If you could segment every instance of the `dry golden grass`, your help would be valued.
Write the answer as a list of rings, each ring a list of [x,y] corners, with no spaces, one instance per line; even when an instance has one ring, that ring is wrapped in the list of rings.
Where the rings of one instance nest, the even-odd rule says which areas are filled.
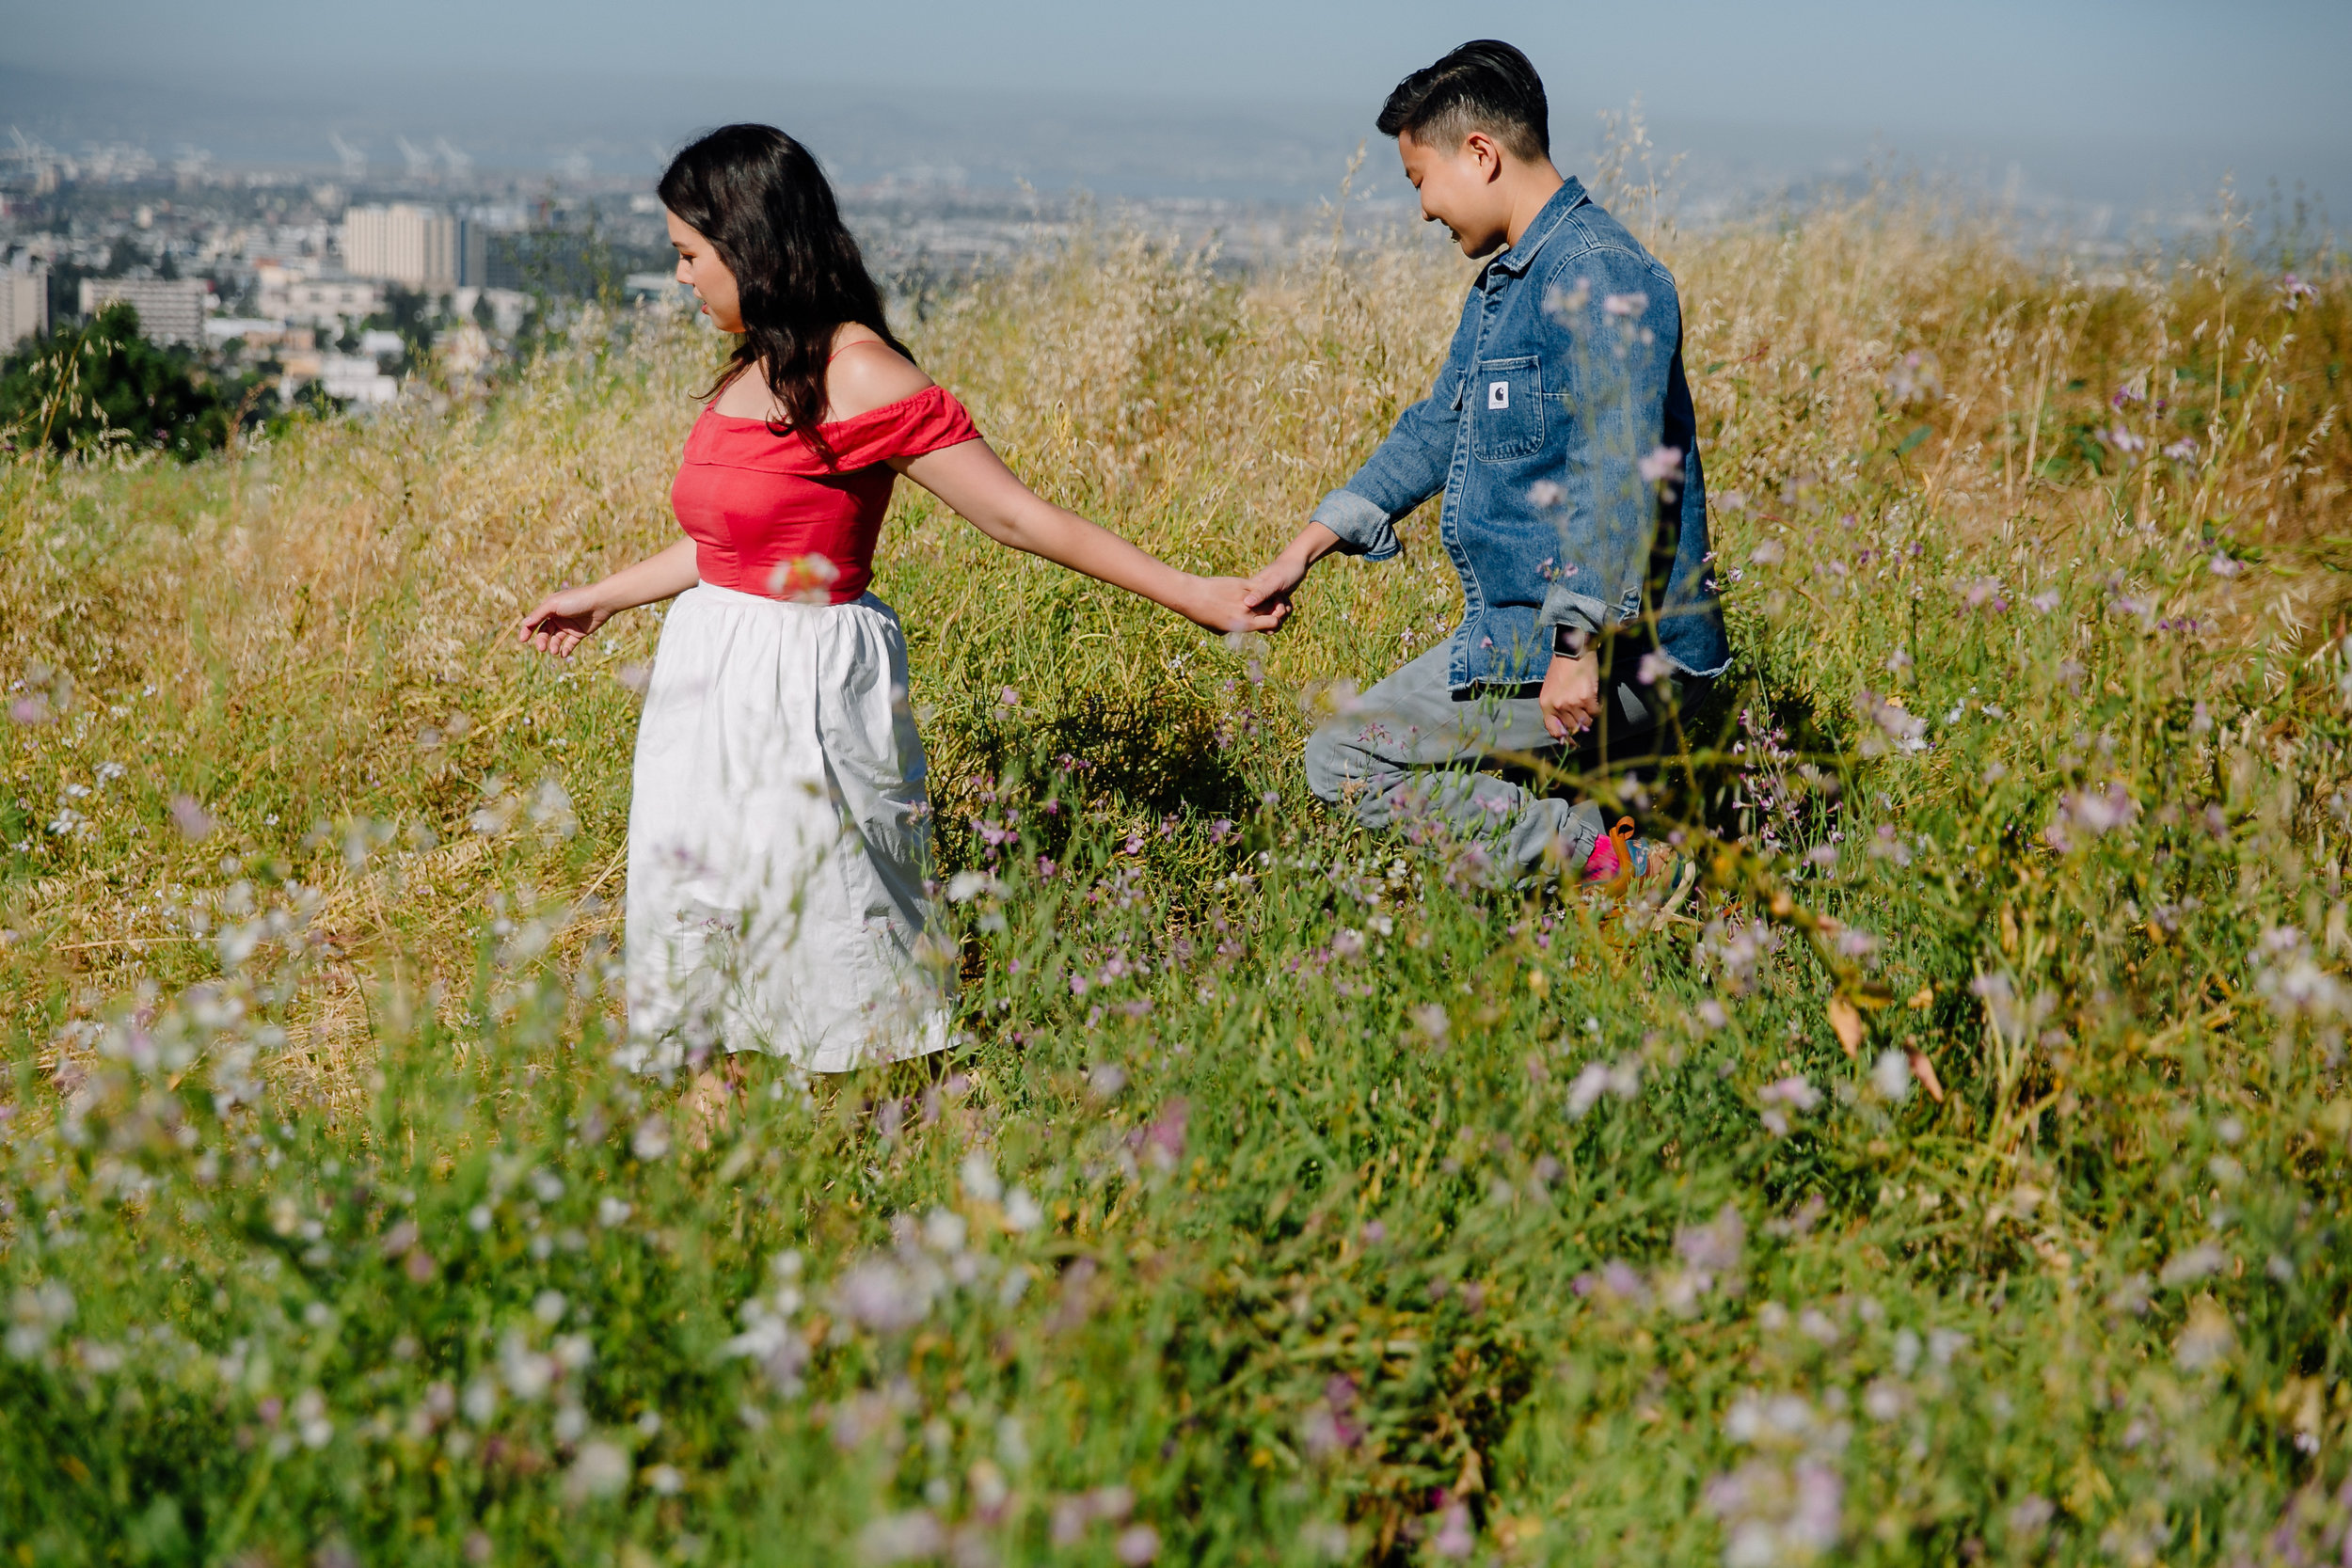
[[[562,675],[513,649],[511,620],[547,586],[589,578],[672,538],[666,485],[717,346],[691,325],[590,316],[495,403],[408,407],[373,421],[329,421],[198,467],[21,467],[0,482],[10,570],[0,589],[0,670],[71,679],[53,722],[9,730],[14,796],[0,990],[9,1029],[44,1061],[58,1025],[144,974],[193,978],[204,949],[165,913],[239,879],[223,852],[293,875],[314,891],[342,955],[285,1070],[346,1091],[369,1060],[365,989],[399,957],[453,1009],[469,991],[485,901],[503,889],[582,904],[564,920],[569,946],[612,934],[632,714],[612,673],[650,656],[655,619],[630,616]],[[2096,281],[2017,254],[1994,227],[1886,192],[1870,199],[1703,235],[1650,225],[1681,286],[1719,546],[1737,562],[1764,532],[1825,526],[1836,506],[1869,505],[1998,577],[2098,553],[2085,542],[2181,517],[2261,570],[2205,581],[2168,609],[2241,648],[2298,643],[2337,611],[2351,441],[2334,404],[2347,315],[2342,284],[2290,301],[2277,277],[2223,256]],[[1293,266],[1235,282],[1134,235],[1098,234],[953,296],[913,337],[920,356],[1035,487],[1189,567],[1240,573],[1263,561],[1426,387],[1470,269],[1426,236],[1311,246]],[[1214,657],[1192,628],[993,546],[902,489],[877,580],[906,616],[946,794],[973,765],[963,733],[1007,685],[1057,709],[1091,694],[1211,707]],[[1372,678],[1449,624],[1457,594],[1423,510],[1400,567],[1327,571],[1267,661],[1278,688],[1338,674]],[[548,778],[564,781],[581,832],[469,832],[477,808],[514,817]],[[201,845],[174,834],[164,807],[185,793],[221,821]],[[74,806],[87,825],[50,833],[51,816],[107,761],[128,771]],[[2122,424],[2149,442],[2129,467],[2098,433]],[[344,843],[385,823],[396,866]],[[2198,459],[2163,460],[2156,449],[2185,437]]]

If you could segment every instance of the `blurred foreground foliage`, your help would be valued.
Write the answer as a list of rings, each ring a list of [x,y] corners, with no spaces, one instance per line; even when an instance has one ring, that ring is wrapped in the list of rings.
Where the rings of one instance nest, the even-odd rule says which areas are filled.
[[[157,451],[186,461],[223,449],[235,430],[275,408],[277,397],[252,373],[226,381],[204,371],[186,349],[156,344],[141,335],[135,307],[118,302],[81,325],[61,325],[0,361],[0,450],[73,455]]]

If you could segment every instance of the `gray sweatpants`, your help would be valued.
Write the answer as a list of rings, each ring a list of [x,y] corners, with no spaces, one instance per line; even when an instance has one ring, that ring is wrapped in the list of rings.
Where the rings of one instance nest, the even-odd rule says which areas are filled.
[[[1513,881],[1544,871],[1548,852],[1580,871],[1606,826],[1600,803],[1538,796],[1518,784],[1476,770],[1482,761],[1505,752],[1530,753],[1571,773],[1656,757],[1666,743],[1659,725],[1667,700],[1685,712],[1709,683],[1684,677],[1674,683],[1671,699],[1626,678],[1604,682],[1603,716],[1569,747],[1553,740],[1544,727],[1535,685],[1454,691],[1449,684],[1449,652],[1441,643],[1361,693],[1354,709],[1319,725],[1305,747],[1307,783],[1319,799],[1346,806],[1364,826],[1378,829],[1435,818],[1457,836],[1487,843],[1501,873]]]

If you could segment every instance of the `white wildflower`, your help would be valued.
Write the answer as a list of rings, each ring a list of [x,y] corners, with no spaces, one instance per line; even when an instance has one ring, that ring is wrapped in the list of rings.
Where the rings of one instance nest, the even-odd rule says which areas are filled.
[[[295,1398],[290,1411],[298,1436],[304,1447],[314,1450],[325,1448],[332,1438],[334,1430],[323,1394],[316,1387],[305,1389]]]
[[[1906,1053],[1897,1049],[1890,1049],[1881,1053],[1872,1069],[1871,1079],[1873,1086],[1882,1097],[1891,1101],[1899,1102],[1907,1099],[1913,1080]]]
[[[1856,698],[1857,714],[1871,727],[1863,734],[1857,748],[1864,756],[1880,756],[1891,750],[1913,754],[1927,749],[1925,719],[1905,710],[1898,702],[1881,697],[1866,689]]]
[[[1744,1221],[1735,1205],[1725,1203],[1713,1220],[1703,1226],[1680,1227],[1676,1236],[1676,1248],[1692,1269],[1711,1278],[1730,1275],[1739,1268],[1743,1251],[1745,1235]]]
[[[948,1533],[930,1511],[919,1510],[882,1516],[868,1523],[858,1534],[858,1552],[869,1563],[887,1564],[933,1558],[943,1554],[948,1544]]]
[[[627,1452],[610,1441],[598,1440],[583,1444],[564,1481],[566,1495],[574,1501],[612,1497],[627,1489],[632,1470]]]
[[[1639,1058],[1628,1057],[1614,1064],[1588,1063],[1570,1085],[1567,1100],[1567,1110],[1571,1119],[1581,1119],[1604,1094],[1613,1094],[1621,1100],[1631,1100],[1639,1091],[1641,1066]]]
[[[1767,1568],[1815,1561],[1836,1548],[1842,1531],[1843,1486],[1836,1460],[1850,1435],[1844,1421],[1827,1418],[1796,1394],[1747,1394],[1736,1401],[1724,1422],[1725,1436],[1756,1453],[1731,1471],[1709,1478],[1701,1492],[1705,1506],[1724,1524],[1726,1568]],[[1880,1402],[1883,1408],[1897,1403],[1899,1397]]]
[[[1009,890],[1003,882],[987,871],[968,869],[956,874],[947,884],[946,896],[950,903],[965,903],[981,896],[1003,897]]]
[[[967,1195],[977,1201],[990,1203],[997,1202],[1003,1192],[1003,1185],[988,1154],[983,1150],[975,1150],[967,1155],[960,1164],[959,1175],[961,1185]]]
[[[934,1267],[915,1267],[885,1256],[873,1256],[850,1267],[835,1283],[833,1294],[836,1309],[846,1318],[882,1334],[902,1331],[919,1323],[928,1314],[933,1297],[944,1283]]]
[[[527,1402],[535,1401],[547,1392],[555,1376],[556,1368],[551,1358],[532,1349],[520,1331],[509,1331],[501,1339],[500,1358],[501,1376],[510,1392],[517,1399]]]
[[[2288,927],[2265,930],[2254,956],[2259,968],[2253,989],[2281,1022],[2298,1019],[2320,1021],[2339,1017],[2352,1010],[2352,992],[2339,974],[2321,968],[2307,938],[2298,928]]]
[[[962,1252],[968,1234],[967,1223],[961,1215],[943,1208],[934,1208],[925,1218],[922,1230],[924,1243],[934,1251],[946,1256],[955,1256]]]
[[[579,825],[571,798],[561,781],[549,775],[537,785],[528,811],[529,818],[549,835],[568,839],[578,834]]]
[[[659,1114],[650,1114],[640,1122],[632,1134],[631,1150],[639,1159],[650,1162],[660,1159],[669,1152],[671,1146],[670,1131],[666,1122]]]
[[[2177,1363],[2185,1370],[2198,1370],[2228,1359],[2235,1348],[2234,1333],[2227,1313],[2209,1297],[2201,1297],[2191,1305],[2188,1320],[2175,1342],[2174,1353]]]
[[[45,1281],[34,1288],[17,1290],[11,1302],[11,1321],[5,1341],[8,1354],[14,1359],[29,1362],[44,1354],[54,1335],[73,1318],[77,1307],[72,1291],[56,1281]]]
[[[2175,1256],[2165,1264],[2158,1275],[2158,1282],[2168,1289],[2201,1280],[2220,1272],[2227,1264],[2226,1255],[2213,1243],[2202,1243]]]

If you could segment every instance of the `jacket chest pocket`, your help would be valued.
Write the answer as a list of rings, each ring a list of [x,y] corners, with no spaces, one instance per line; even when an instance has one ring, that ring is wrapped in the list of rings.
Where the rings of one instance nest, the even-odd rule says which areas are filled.
[[[1474,367],[1467,389],[1474,457],[1488,461],[1512,459],[1531,455],[1541,450],[1545,433],[1544,401],[1539,360],[1535,356],[1485,360]]]

